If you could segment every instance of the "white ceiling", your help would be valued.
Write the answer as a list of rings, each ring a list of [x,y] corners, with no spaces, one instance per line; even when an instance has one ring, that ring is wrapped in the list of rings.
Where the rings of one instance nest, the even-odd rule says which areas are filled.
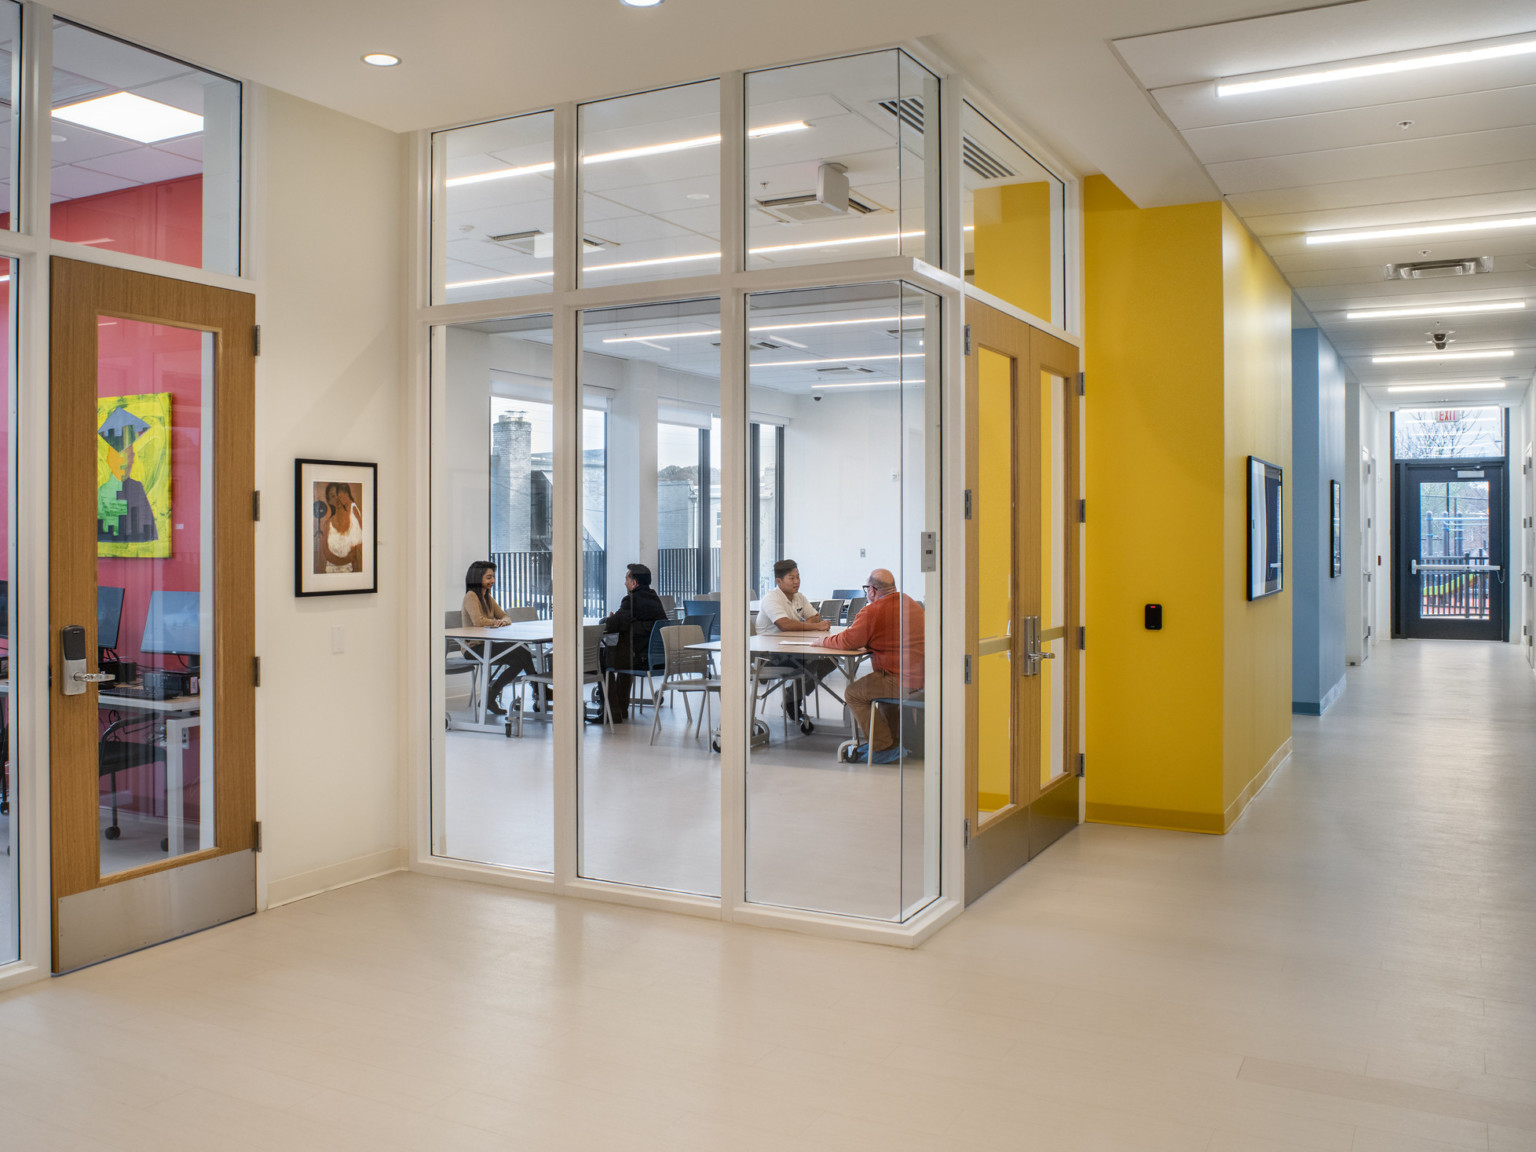
[[[1536,36],[1536,6],[1489,3],[1458,7],[1453,20],[1419,18],[1418,5],[1371,1],[1116,41],[1115,47],[1231,205],[1260,239],[1356,378],[1387,406],[1520,398],[1536,371],[1536,228],[1307,246],[1306,233],[1536,213],[1536,56],[1218,98],[1215,79],[1528,33]],[[1409,306],[1437,307],[1477,301],[1524,301],[1524,312],[1348,321],[1345,311]],[[1491,257],[1492,273],[1435,280],[1386,280],[1382,268],[1389,263],[1467,257]],[[1374,365],[1376,354],[1434,353],[1430,333],[1449,332],[1448,353],[1513,349],[1509,359]],[[1391,384],[1498,381],[1502,390],[1392,393]]]

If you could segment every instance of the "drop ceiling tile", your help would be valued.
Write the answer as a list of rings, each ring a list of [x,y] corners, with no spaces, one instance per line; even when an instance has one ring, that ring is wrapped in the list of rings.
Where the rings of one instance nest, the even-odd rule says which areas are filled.
[[[1486,256],[1495,259],[1495,265],[1519,263],[1536,256],[1536,227],[1515,230],[1444,237],[1405,238],[1383,243],[1355,243],[1307,247],[1301,234],[1268,238],[1265,247],[1282,271],[1312,271],[1328,269],[1373,268],[1379,270],[1385,264],[1441,259],[1457,259]]]
[[[152,183],[200,174],[202,170],[202,163],[151,147],[146,146],[81,162],[76,166],[142,184]]]
[[[1352,178],[1335,183],[1309,186],[1300,184],[1229,195],[1226,201],[1241,216],[1339,209],[1361,206],[1506,191],[1523,191],[1536,187],[1536,162],[1529,160],[1514,161],[1394,177]]]
[[[1245,223],[1261,239],[1292,233],[1398,225],[1437,220],[1525,214],[1536,214],[1536,187],[1517,191],[1405,201],[1317,211],[1246,216]]]
[[[191,70],[187,64],[72,25],[62,23],[55,26],[53,41],[53,58],[56,66],[78,76],[92,79],[109,90],[126,90],[175,77]]]
[[[1201,161],[1208,164],[1374,144],[1391,144],[1536,123],[1536,84],[1496,91],[1454,95],[1434,100],[1422,100],[1189,130],[1184,134]],[[1405,129],[1398,126],[1407,120],[1413,123]]]
[[[196,135],[167,141],[155,145],[158,149],[199,162],[203,161],[203,134]]]
[[[135,186],[136,182],[68,165],[54,166],[51,175],[51,193],[55,201],[70,200]]]
[[[1208,165],[1208,170],[1224,193],[1237,194],[1272,189],[1389,177],[1400,177],[1427,172],[1472,167],[1501,162],[1536,159],[1536,124],[1519,127],[1462,134],[1434,139],[1330,150]]]
[[[143,146],[137,142],[69,123],[55,120],[52,125],[52,135],[65,137],[62,141],[56,140],[52,142],[52,159],[55,164],[63,163],[70,164],[133,150]]]

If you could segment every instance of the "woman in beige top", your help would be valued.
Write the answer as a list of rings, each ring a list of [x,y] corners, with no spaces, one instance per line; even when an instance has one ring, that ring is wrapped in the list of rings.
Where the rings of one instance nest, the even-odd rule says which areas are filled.
[[[491,594],[497,569],[488,561],[476,561],[470,565],[465,578],[466,589],[462,609],[462,622],[465,627],[495,628],[510,624],[510,620]],[[504,714],[499,699],[502,691],[520,674],[530,674],[536,670],[529,650],[519,645],[496,645],[493,649],[491,669],[495,674],[487,694],[487,712],[496,715]]]

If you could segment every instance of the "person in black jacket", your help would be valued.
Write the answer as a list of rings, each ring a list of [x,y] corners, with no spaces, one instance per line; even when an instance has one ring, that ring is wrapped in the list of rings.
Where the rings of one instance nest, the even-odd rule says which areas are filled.
[[[627,564],[625,580],[626,594],[617,610],[603,620],[604,631],[618,633],[617,642],[607,654],[609,671],[642,670],[648,666],[650,635],[655,623],[667,619],[667,613],[656,592],[650,587],[652,576],[649,568],[642,563]],[[633,676],[620,674],[608,676],[610,710],[614,723],[625,721],[628,715]]]

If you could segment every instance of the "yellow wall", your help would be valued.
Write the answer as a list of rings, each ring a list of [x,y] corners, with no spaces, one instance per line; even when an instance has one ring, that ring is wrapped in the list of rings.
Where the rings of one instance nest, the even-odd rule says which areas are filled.
[[[1225,708],[1223,796],[1224,824],[1228,826],[1275,766],[1274,759],[1290,740],[1292,681],[1291,509],[1293,497],[1291,375],[1291,291],[1271,260],[1234,214],[1223,205],[1221,214],[1225,336],[1226,507],[1224,677]],[[1247,458],[1251,453],[1284,468],[1282,593],[1249,603],[1246,599],[1247,545]]]
[[[1095,175],[1084,185],[1087,403],[1087,612],[1092,621],[1087,676],[1088,819],[1221,833],[1229,826],[1289,736],[1290,593],[1252,604],[1246,602],[1246,455],[1265,455],[1289,471],[1289,292],[1273,265],[1221,203],[1140,210],[1105,178]],[[1163,604],[1163,631],[1144,629],[1143,604]]]
[[[1038,317],[1052,319],[1051,188],[1045,180],[999,187],[976,189],[973,201],[973,252],[974,282],[977,287]]]

